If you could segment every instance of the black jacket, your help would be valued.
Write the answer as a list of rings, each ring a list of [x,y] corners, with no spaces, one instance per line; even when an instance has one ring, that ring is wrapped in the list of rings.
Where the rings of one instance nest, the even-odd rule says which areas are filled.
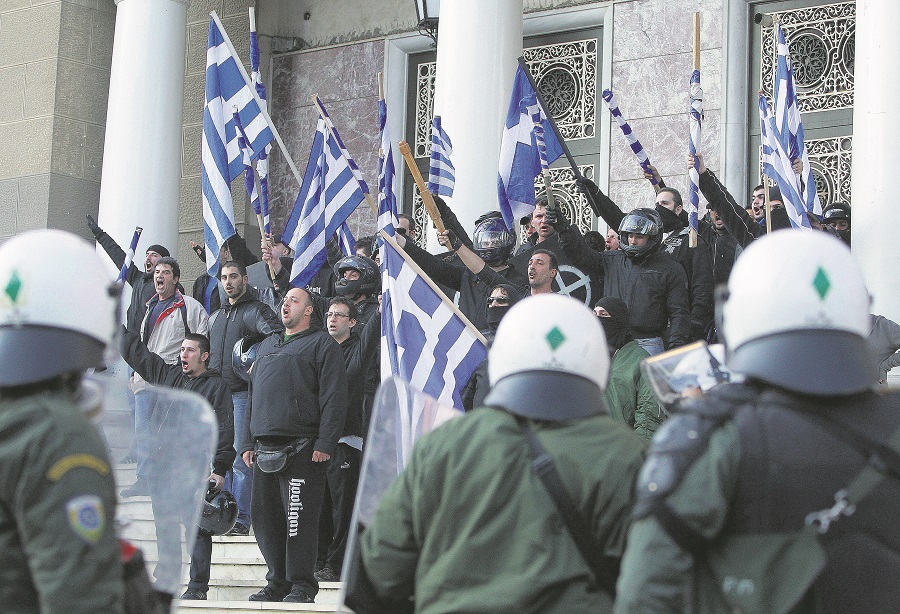
[[[677,347],[685,344],[689,339],[691,324],[688,302],[688,289],[687,278],[683,268],[666,253],[657,250],[639,262],[629,259],[622,250],[596,252],[587,246],[579,230],[573,226],[559,233],[561,245],[568,255],[584,269],[603,276],[605,295],[621,299],[630,309],[630,329],[636,338],[664,336],[669,325],[667,348]]]
[[[218,442],[213,461],[213,472],[223,477],[231,467],[235,457],[234,443],[234,419],[231,392],[223,379],[216,370],[209,369],[193,379],[184,374],[180,365],[168,365],[162,358],[148,350],[137,335],[122,328],[122,354],[127,363],[145,380],[153,384],[192,391],[202,396],[209,402],[216,414],[218,425]]]
[[[273,333],[262,342],[251,375],[250,391],[245,422],[240,426],[240,453],[252,450],[257,439],[281,443],[300,438],[315,438],[314,450],[332,454],[343,430],[348,402],[346,366],[340,346],[323,330],[308,329],[285,340],[283,333]]]
[[[733,197],[709,169],[699,176],[700,182],[699,187],[702,194],[707,199],[709,208],[716,212],[722,219],[728,232],[735,238],[740,246],[744,248],[756,238],[766,233],[766,225],[761,225],[747,214],[745,208],[737,204]]]
[[[727,283],[731,271],[737,258],[743,249],[734,236],[727,232],[718,233],[710,223],[701,228],[701,236],[711,248],[711,252],[713,272],[713,281],[715,286]]]
[[[347,371],[348,393],[349,402],[342,436],[352,435],[365,437],[368,429],[368,413],[364,406],[364,400],[367,378],[372,371],[371,366],[375,363],[380,349],[381,327],[381,316],[377,313],[364,325],[358,324],[353,328],[349,337],[339,344],[343,352]]]
[[[209,367],[219,370],[232,392],[237,392],[249,389],[247,383],[234,372],[232,360],[232,350],[238,340],[249,337],[259,340],[275,332],[282,332],[284,328],[278,316],[266,305],[254,298],[249,289],[234,304],[228,303],[211,315],[209,322],[210,356]]]
[[[413,241],[406,241],[405,251],[434,281],[458,292],[459,296],[458,305],[460,310],[480,332],[488,330],[486,318],[487,310],[487,299],[493,288],[463,265],[450,264],[415,245]],[[510,266],[498,274],[504,278],[504,283],[508,283],[521,290],[524,295],[528,289],[527,276]]]

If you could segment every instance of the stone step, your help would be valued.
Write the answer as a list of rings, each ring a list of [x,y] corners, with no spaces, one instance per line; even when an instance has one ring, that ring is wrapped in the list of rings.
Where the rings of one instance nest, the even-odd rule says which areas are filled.
[[[259,591],[266,583],[265,579],[259,580],[240,580],[229,578],[227,579],[211,579],[207,596],[209,601],[216,601],[223,602],[234,601],[239,602],[248,600],[249,596]],[[337,582],[324,583],[319,584],[319,592],[316,597],[316,603],[325,604],[331,604],[333,608],[337,603],[341,584]]]
[[[219,561],[236,559],[241,560],[262,560],[262,556],[255,539],[251,536],[214,536],[213,543],[212,561],[214,565]],[[156,542],[152,535],[129,540],[136,546],[141,548],[148,560],[156,560]]]
[[[236,601],[177,601],[175,610],[176,614],[205,614],[209,613],[246,614],[258,614],[262,612],[292,612],[296,614],[329,613],[336,613],[336,605],[325,603],[302,604],[296,603],[279,603]],[[350,612],[345,608],[342,612]]]

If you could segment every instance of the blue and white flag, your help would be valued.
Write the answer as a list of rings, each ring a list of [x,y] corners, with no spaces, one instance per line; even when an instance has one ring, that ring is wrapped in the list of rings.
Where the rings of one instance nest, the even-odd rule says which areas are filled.
[[[256,213],[262,216],[264,232],[267,236],[271,234],[271,229],[269,211],[268,170],[269,163],[268,158],[272,148],[270,143],[259,155],[256,167],[260,184],[259,207],[254,207]],[[257,93],[263,104],[263,108],[267,110],[267,93],[266,88],[262,81],[259,67],[260,53],[257,33],[255,29],[255,18],[251,21],[250,42],[250,56],[251,78]]]
[[[499,205],[507,228],[512,229],[518,219],[533,212],[536,200],[534,182],[542,168],[534,134],[534,124],[529,107],[539,106],[535,92],[520,65],[517,69],[501,144],[498,180]],[[547,153],[547,163],[551,164],[564,153],[544,109],[540,109]]]
[[[233,118],[239,134],[238,140],[239,146],[242,152],[242,159],[244,167],[244,178],[245,188],[254,210],[257,215],[261,215],[260,200],[259,193],[256,187],[255,173],[252,164],[252,153],[247,145],[247,139],[244,133],[240,120],[239,114],[235,112]]]
[[[432,123],[431,152],[429,172],[429,180],[427,188],[430,193],[445,196],[452,197],[455,184],[455,169],[450,159],[452,152],[452,144],[450,138],[442,127],[440,116],[434,116]]]
[[[116,281],[123,285],[127,282],[128,271],[133,260],[142,231],[142,227],[136,227],[127,253],[118,277]]]
[[[232,115],[233,108],[237,108],[248,142],[252,157],[258,156],[272,140],[274,136],[239,66],[239,62],[227,37],[212,18],[209,27],[206,73],[206,92],[201,143],[201,176],[207,272],[215,276],[221,245],[235,233],[231,181],[244,171],[243,154],[238,143],[239,134]]]
[[[761,93],[759,97],[759,105],[761,149],[761,162],[764,174],[775,181],[781,193],[786,212],[793,227],[811,229],[801,194],[797,175],[793,172],[787,150],[777,136],[775,121],[765,96]]]
[[[381,253],[382,287],[382,376],[398,375],[415,388],[422,391],[443,403],[458,408],[463,408],[460,391],[487,354],[485,346],[474,332],[423,278],[389,242],[385,241]]]
[[[387,124],[387,108],[384,99],[378,101],[378,110],[380,138],[380,149],[378,167],[378,178],[379,184],[377,229],[385,231],[389,236],[395,236],[395,229],[398,224],[396,195],[394,189],[395,170],[392,152],[392,147]]]
[[[602,97],[605,102],[611,114],[618,124],[630,147],[644,172],[651,175],[650,181],[655,187],[658,183],[650,168],[651,163],[642,145],[637,138],[630,125],[625,119],[622,114],[617,101],[610,89],[605,89],[602,93]]]
[[[792,161],[799,158],[803,164],[801,188],[801,194],[805,209],[819,215],[823,212],[817,193],[813,174],[804,140],[804,133],[796,90],[796,84],[791,63],[789,48],[780,24],[775,23],[777,53],[777,60],[775,86],[775,123],[778,137],[787,152],[788,158]]]
[[[341,251],[346,256],[350,256],[355,255],[355,248],[356,242],[351,230],[346,220],[344,222],[339,228],[337,233],[338,241]]]
[[[291,285],[295,287],[305,287],[326,261],[326,243],[362,201],[364,196],[353,170],[327,125],[324,118],[320,116],[300,192],[281,237],[295,252],[295,258],[291,273]]]
[[[703,93],[700,83],[700,70],[694,70],[691,75],[690,82],[690,103],[689,107],[690,123],[689,154],[694,157],[694,164],[689,170],[689,202],[687,210],[689,228],[699,233],[699,221],[698,217],[699,205],[699,160],[696,153],[700,150],[703,115]]]

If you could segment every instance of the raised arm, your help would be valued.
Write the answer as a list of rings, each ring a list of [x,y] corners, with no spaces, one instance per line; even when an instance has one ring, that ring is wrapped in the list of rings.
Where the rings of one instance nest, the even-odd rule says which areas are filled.
[[[736,238],[741,247],[745,247],[757,237],[758,233],[756,229],[758,225],[747,213],[744,208],[737,204],[733,197],[712,172],[706,168],[702,155],[698,154],[700,165],[700,183],[699,187],[703,196],[707,199],[710,209],[714,210],[721,218],[727,231]],[[689,155],[689,163],[693,167],[693,159]]]

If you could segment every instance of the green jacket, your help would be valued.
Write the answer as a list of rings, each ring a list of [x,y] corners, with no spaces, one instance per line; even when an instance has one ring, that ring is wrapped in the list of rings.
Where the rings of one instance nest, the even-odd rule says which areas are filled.
[[[497,409],[481,408],[451,421],[423,437],[414,448],[408,467],[391,485],[380,504],[373,523],[362,535],[362,551],[365,568],[379,594],[399,599],[415,594],[416,611],[425,614],[476,612],[487,613],[533,613],[611,612],[611,597],[590,587],[588,570],[543,484],[532,472],[526,439],[512,415]],[[621,557],[632,506],[636,479],[647,444],[620,422],[603,415],[569,423],[532,423],[532,427],[555,462],[567,490],[594,530],[594,536],[606,556]]]
[[[650,440],[658,427],[665,418],[651,385],[640,369],[640,363],[650,354],[635,341],[631,341],[615,352],[610,370],[610,378],[605,394],[605,402],[611,416],[624,421],[645,439]]]
[[[121,561],[114,523],[116,504],[115,485],[105,446],[95,430],[67,394],[46,392],[10,401],[0,401],[0,550],[3,554],[3,563],[0,567],[0,608],[5,614],[36,613],[95,614],[118,613],[123,610],[123,582]]]

